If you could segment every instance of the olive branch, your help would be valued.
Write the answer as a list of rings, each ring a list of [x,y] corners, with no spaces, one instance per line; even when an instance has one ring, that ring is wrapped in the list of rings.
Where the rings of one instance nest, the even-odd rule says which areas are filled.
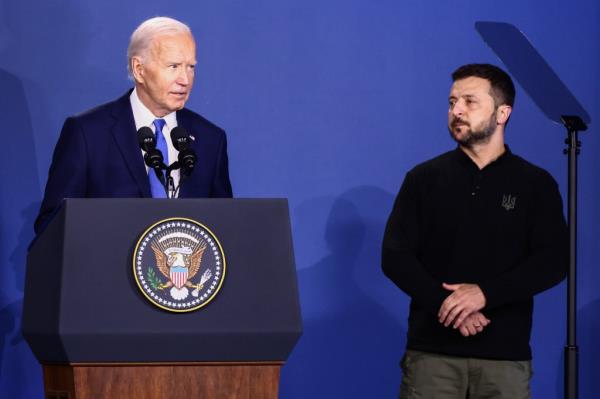
[[[162,284],[162,282],[157,276],[154,270],[155,269],[149,268],[147,272],[147,278],[149,282],[151,287],[156,290],[157,289],[159,289]]]

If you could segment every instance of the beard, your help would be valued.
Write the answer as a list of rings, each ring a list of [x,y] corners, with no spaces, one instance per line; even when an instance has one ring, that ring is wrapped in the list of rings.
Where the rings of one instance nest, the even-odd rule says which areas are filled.
[[[495,112],[493,112],[489,119],[476,128],[472,128],[468,123],[458,118],[453,119],[448,127],[451,137],[460,145],[464,147],[471,148],[477,144],[484,144],[488,143],[495,132],[497,125],[495,116]],[[453,129],[459,125],[461,125],[467,130],[460,136],[454,133]]]

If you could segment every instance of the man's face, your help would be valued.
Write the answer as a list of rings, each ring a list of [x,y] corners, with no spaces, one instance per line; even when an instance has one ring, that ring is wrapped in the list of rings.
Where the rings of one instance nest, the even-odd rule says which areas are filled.
[[[496,131],[498,125],[495,105],[494,100],[490,93],[491,89],[490,82],[486,79],[475,77],[469,77],[454,82],[449,96],[448,127],[450,133],[453,139],[461,145],[469,148],[475,144],[483,144],[487,143]]]
[[[193,85],[194,75],[194,69],[196,64],[195,43],[191,34],[182,33],[182,34],[159,36],[153,40],[145,60],[134,56],[132,68],[138,94],[141,100],[155,116],[160,117],[183,108],[190,94]]]

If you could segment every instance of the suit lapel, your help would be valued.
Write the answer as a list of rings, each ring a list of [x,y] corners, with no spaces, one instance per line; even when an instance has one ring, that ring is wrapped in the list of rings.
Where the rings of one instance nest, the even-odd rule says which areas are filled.
[[[140,191],[141,197],[151,197],[150,187],[141,150],[137,141],[137,137],[135,124],[129,98],[131,90],[129,92],[117,100],[113,108],[112,115],[115,121],[111,131],[123,158]]]

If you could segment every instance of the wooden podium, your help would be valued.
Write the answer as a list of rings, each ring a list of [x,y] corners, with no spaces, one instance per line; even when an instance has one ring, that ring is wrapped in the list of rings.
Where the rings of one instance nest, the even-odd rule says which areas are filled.
[[[227,363],[219,364],[201,363],[179,364],[175,364],[89,365],[43,366],[46,399],[71,399],[122,398],[158,399],[171,398],[249,398],[277,398],[281,364],[235,364]]]
[[[181,399],[190,398],[277,399],[280,370],[300,336],[302,328],[287,202],[280,199],[193,199],[169,200],[147,199],[68,199],[48,226],[31,245],[28,257],[23,319],[23,334],[43,368],[46,399],[99,399],[106,398]],[[175,313],[159,308],[144,297],[133,273],[133,256],[138,239],[155,223],[170,218],[193,219],[211,230],[221,245],[227,264],[221,288],[210,303],[200,309],[184,313]]]

